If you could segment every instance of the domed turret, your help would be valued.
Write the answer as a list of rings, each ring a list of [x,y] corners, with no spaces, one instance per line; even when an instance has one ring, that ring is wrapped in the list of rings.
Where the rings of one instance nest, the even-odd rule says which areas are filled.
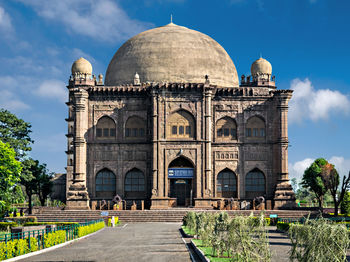
[[[81,57],[73,63],[71,70],[72,74],[72,76],[77,77],[82,77],[86,78],[87,77],[91,77],[92,73],[92,67],[91,63],[87,60]]]
[[[272,74],[272,66],[270,62],[263,58],[260,58],[254,62],[253,63],[251,67],[251,74],[253,78],[255,81],[264,79],[265,80],[269,80]]]

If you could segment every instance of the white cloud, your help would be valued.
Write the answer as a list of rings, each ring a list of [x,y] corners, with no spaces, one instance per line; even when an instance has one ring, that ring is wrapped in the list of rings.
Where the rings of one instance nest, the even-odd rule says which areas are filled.
[[[1,93],[0,98],[0,107],[11,111],[17,111],[29,109],[30,107],[18,97],[16,87],[17,87],[19,82],[16,78],[8,76],[2,76],[1,78],[0,93]]]
[[[289,163],[289,179],[296,178],[297,178],[300,182],[302,178],[305,170],[312,164],[315,159],[311,158],[305,158],[304,160],[298,161],[294,163]],[[341,156],[332,156],[331,158],[327,159],[328,162],[334,165],[341,177],[345,175],[347,176],[350,170],[350,159],[347,159]]]
[[[0,6],[0,29],[6,32],[9,32],[13,30],[13,26],[12,25],[10,16],[7,13],[4,8]]]
[[[47,19],[57,21],[65,25],[71,32],[87,36],[98,40],[116,42],[125,39],[142,31],[151,26],[151,24],[136,20],[131,19],[127,14],[116,2],[109,0],[88,0],[90,1],[82,0],[62,0],[58,1],[36,0],[20,0],[23,4],[31,6],[36,11],[38,15]]]
[[[57,80],[44,80],[40,85],[34,92],[38,95],[42,97],[58,99],[58,100],[63,102],[67,101],[68,97],[68,93],[65,87],[66,86],[64,82]]]
[[[313,86],[310,80],[307,78],[303,80],[297,79],[292,80],[290,88],[294,91],[293,96],[290,102],[289,119],[291,123],[296,122],[301,122],[305,119],[310,119],[313,121],[323,120],[327,119],[331,113],[337,112],[347,114],[350,110],[350,102],[347,96],[335,90],[324,89],[316,90]]]
[[[347,176],[350,170],[350,159],[345,159],[344,157],[338,156],[334,156],[329,159],[329,163],[333,164],[337,170],[340,176],[343,177],[344,175]]]
[[[312,163],[315,160],[311,158],[306,158],[306,159],[299,161],[298,161],[293,164],[294,163],[289,163],[289,179],[296,178],[300,181],[304,173],[305,169],[309,167]]]

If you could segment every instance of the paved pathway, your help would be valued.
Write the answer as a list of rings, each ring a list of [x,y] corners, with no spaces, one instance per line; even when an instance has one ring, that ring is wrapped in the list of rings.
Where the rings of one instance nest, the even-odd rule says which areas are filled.
[[[122,262],[145,261],[173,262],[191,261],[187,248],[182,240],[179,230],[181,224],[177,223],[144,223],[142,224],[128,224],[124,228],[120,227],[114,228],[106,228],[94,235],[58,249],[24,259],[19,261],[78,261],[82,262],[95,261],[118,261]]]

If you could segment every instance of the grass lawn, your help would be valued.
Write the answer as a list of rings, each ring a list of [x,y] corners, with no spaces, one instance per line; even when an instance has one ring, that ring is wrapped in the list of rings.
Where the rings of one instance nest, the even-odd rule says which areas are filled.
[[[182,226],[183,231],[188,235],[194,236],[195,234],[195,232],[194,231],[189,229],[188,227],[184,226]]]
[[[209,247],[202,246],[202,241],[199,239],[193,239],[194,244],[199,248],[210,261],[217,262],[224,262],[233,261],[229,259],[231,258],[219,257],[213,257],[212,254],[213,254],[212,249],[213,248]],[[227,253],[225,252],[224,252],[224,256],[226,255],[227,257]]]

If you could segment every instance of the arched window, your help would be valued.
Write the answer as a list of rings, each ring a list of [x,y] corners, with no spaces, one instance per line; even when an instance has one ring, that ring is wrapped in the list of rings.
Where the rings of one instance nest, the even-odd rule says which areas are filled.
[[[220,197],[230,198],[233,197],[237,197],[237,181],[235,173],[228,169],[225,169],[218,174],[217,179],[217,196]]]
[[[252,116],[254,117],[249,118],[246,124],[246,137],[249,139],[264,139],[266,135],[265,130],[265,121],[261,118],[256,116]]]
[[[237,126],[235,122],[232,118],[228,117],[224,117],[224,118],[219,119],[216,124],[216,136],[218,140],[236,140],[237,138]]]
[[[128,119],[125,126],[125,137],[128,139],[132,139],[145,137],[146,125],[145,121],[141,118],[136,116],[133,116],[129,118]]]
[[[180,110],[171,114],[167,122],[167,137],[170,138],[194,138],[195,136],[195,122],[193,117],[191,114],[184,110]]]
[[[252,199],[258,196],[259,196],[265,195],[265,190],[266,186],[265,177],[263,173],[258,169],[254,169],[247,174],[245,179],[246,193],[246,198],[250,198]]]
[[[145,180],[143,172],[138,169],[135,168],[128,172],[125,177],[125,195],[127,198],[134,197],[144,197],[145,189]]]
[[[96,130],[96,135],[97,139],[114,139],[116,135],[116,126],[114,121],[110,118],[106,116],[104,116],[98,120]]]
[[[96,186],[96,197],[107,198],[113,198],[116,194],[116,177],[113,172],[107,169],[103,169],[97,173],[96,178],[95,184]]]

